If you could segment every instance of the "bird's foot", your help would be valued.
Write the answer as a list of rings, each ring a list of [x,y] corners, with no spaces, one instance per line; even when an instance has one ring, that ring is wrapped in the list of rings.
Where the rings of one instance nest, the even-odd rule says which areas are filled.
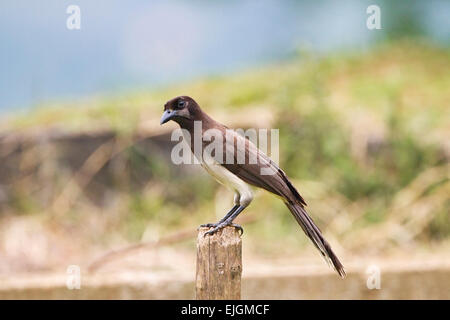
[[[209,228],[213,227],[214,228],[218,226],[220,224],[218,223],[209,223],[205,224],[201,224],[199,227],[199,228],[203,227],[207,227]]]
[[[204,235],[204,236],[208,235],[212,235],[221,229],[227,226],[232,226],[236,228],[240,232],[240,236],[244,235],[243,234],[243,229],[240,225],[225,221],[223,222],[212,224],[211,223],[207,224],[201,225],[201,227],[209,227],[214,229],[207,231]]]

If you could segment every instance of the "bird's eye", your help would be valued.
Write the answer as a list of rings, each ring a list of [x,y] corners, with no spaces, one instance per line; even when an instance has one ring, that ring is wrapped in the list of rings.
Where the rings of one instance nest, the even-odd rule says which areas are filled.
[[[178,103],[177,107],[180,109],[184,107],[185,102],[183,100],[179,100]]]

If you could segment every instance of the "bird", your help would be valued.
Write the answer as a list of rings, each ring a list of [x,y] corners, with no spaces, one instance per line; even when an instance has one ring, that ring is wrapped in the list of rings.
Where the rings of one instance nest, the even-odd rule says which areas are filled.
[[[201,124],[201,142],[200,148],[195,146],[194,139],[188,139],[192,153],[205,170],[220,183],[234,192],[234,205],[218,223],[209,223],[202,226],[211,228],[204,235],[210,235],[227,226],[234,226],[243,232],[242,227],[232,222],[253,201],[253,188],[262,188],[281,199],[290,211],[304,232],[310,239],[326,261],[343,279],[346,274],[343,266],[329,244],[323,236],[320,230],[306,211],[306,202],[291,182],[284,171],[272,160],[248,139],[211,118],[207,113],[203,111],[195,100],[188,96],[178,96],[164,103],[164,110],[160,121],[161,125],[173,120],[179,125],[183,132],[184,139],[187,139],[186,133],[193,138],[195,134],[196,122]],[[214,130],[223,136],[223,157],[230,156],[232,161],[219,161],[214,157],[204,152],[211,139],[203,139],[208,130]],[[243,161],[238,161],[238,155],[245,155],[245,159],[256,156],[257,162]],[[262,173],[263,168],[269,169],[271,174]]]

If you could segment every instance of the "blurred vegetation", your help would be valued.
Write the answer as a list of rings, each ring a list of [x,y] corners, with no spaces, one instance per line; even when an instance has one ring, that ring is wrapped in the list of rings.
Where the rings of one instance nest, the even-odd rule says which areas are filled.
[[[134,144],[131,136],[144,124],[157,125],[165,101],[177,95],[186,94],[194,97],[205,110],[219,121],[225,122],[221,115],[240,118],[243,110],[252,110],[257,122],[258,113],[269,112],[272,116],[271,128],[280,128],[280,159],[281,165],[307,200],[309,211],[334,244],[338,241],[348,252],[372,251],[448,240],[450,233],[450,191],[449,170],[450,148],[450,51],[416,39],[383,43],[365,52],[344,52],[323,56],[301,50],[297,59],[276,65],[222,77],[215,77],[149,92],[135,92],[130,94],[54,106],[48,106],[4,121],[4,132],[29,132],[36,129],[57,128],[66,132],[106,129],[117,132],[116,145],[124,145],[121,155],[129,169],[125,172],[117,165],[118,176],[112,185],[115,191],[105,207],[97,204],[81,191],[66,211],[52,212],[47,202],[43,205],[34,199],[33,192],[17,182],[9,186],[12,195],[3,218],[24,214],[45,216],[48,223],[58,223],[88,247],[93,243],[97,245],[152,240],[169,233],[217,220],[231,204],[233,197],[200,170],[193,174],[170,169],[169,158],[157,152],[145,153],[145,147]],[[244,226],[248,240],[245,245],[261,254],[295,253],[307,241],[283,204],[269,195],[261,193],[242,216],[255,216],[257,220]],[[53,168],[54,193],[48,196],[55,199],[71,178],[72,173]],[[137,188],[129,185],[127,175],[150,176],[149,181]]]

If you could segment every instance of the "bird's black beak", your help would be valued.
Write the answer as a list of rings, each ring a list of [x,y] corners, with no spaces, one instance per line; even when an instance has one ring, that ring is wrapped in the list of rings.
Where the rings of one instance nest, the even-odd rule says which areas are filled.
[[[173,117],[177,115],[176,111],[169,110],[165,110],[162,116],[160,121],[160,125],[161,125],[165,123],[172,119]]]

